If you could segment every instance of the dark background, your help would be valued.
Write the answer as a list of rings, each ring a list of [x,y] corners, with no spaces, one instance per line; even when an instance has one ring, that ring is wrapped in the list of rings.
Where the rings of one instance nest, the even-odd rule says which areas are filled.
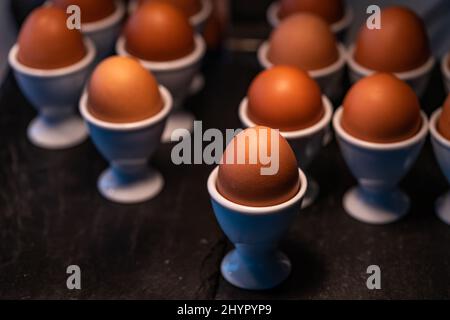
[[[355,183],[343,161],[334,141],[326,147],[313,164],[312,173],[321,185],[321,195],[314,205],[301,212],[281,245],[293,262],[292,276],[277,289],[263,292],[254,292],[237,289],[225,282],[219,272],[220,261],[231,246],[217,224],[211,208],[205,182],[213,166],[175,166],[170,162],[172,144],[161,145],[152,162],[165,176],[166,186],[157,198],[139,205],[121,205],[112,203],[101,197],[96,188],[97,177],[107,165],[89,140],[77,147],[62,151],[47,151],[31,145],[26,138],[26,127],[36,113],[19,91],[10,74],[0,90],[0,298],[70,298],[93,299],[103,298],[186,299],[363,299],[382,298],[411,299],[450,298],[450,229],[434,215],[434,200],[449,187],[440,172],[428,141],[417,163],[401,184],[413,200],[410,214],[399,222],[384,226],[373,226],[360,223],[347,216],[341,206],[342,194]],[[205,63],[206,87],[200,94],[189,99],[187,105],[203,123],[203,127],[232,128],[240,126],[237,114],[238,105],[253,77],[260,71],[254,52],[243,52],[249,38],[266,38],[270,29],[265,22],[265,9],[252,10],[248,1],[239,8],[235,5],[231,37],[224,52],[210,54]],[[440,72],[436,67],[429,89],[421,104],[428,114],[443,103],[444,95]],[[80,265],[82,273],[82,290],[69,291],[66,287],[66,267],[72,264]],[[366,289],[366,268],[373,264],[380,265],[382,274],[382,290]]]

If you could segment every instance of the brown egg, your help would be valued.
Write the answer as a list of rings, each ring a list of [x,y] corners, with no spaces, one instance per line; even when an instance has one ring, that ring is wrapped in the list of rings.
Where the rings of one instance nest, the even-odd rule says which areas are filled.
[[[84,23],[94,22],[100,20],[109,16],[114,13],[115,9],[116,9],[114,0],[56,0],[52,0],[55,6],[60,8],[66,11],[67,7],[71,5],[76,5],[80,7],[81,13],[81,22]]]
[[[324,113],[320,89],[317,83],[305,72],[298,68],[289,66],[277,66],[262,72],[253,80],[248,91],[248,116],[254,123],[267,126],[278,129],[282,131],[289,131],[303,129],[311,126],[319,121],[322,117]]]
[[[81,34],[78,30],[69,30],[66,25],[67,14],[61,9],[50,7],[41,7],[34,10],[27,18],[21,28],[18,38],[18,44],[19,48],[17,57],[20,62],[28,67],[40,69],[53,69],[60,68],[72,65],[80,61],[86,56],[87,52],[83,42],[83,38]]]
[[[129,53],[141,59],[151,61],[168,61],[177,59],[185,56],[191,53],[194,49],[194,41],[193,30],[189,23],[188,19],[180,10],[173,6],[162,2],[154,1],[150,1],[139,6],[135,13],[130,17],[126,25],[125,30],[126,48]]]
[[[377,143],[389,143],[398,142],[409,138],[415,135],[420,129],[422,120],[421,121],[420,107],[418,99],[411,87],[391,74],[383,73],[378,73],[362,79],[352,86],[345,98],[343,104],[343,112],[341,124],[344,130],[351,135],[359,139]]]
[[[302,12],[309,12],[318,15],[324,19],[330,24],[334,23],[342,19],[344,15],[345,6],[342,0],[279,0],[280,9],[279,10],[279,17],[283,19],[284,18],[295,13]]]
[[[183,11],[183,13],[189,17],[193,16],[201,11],[202,5],[200,0],[139,0],[139,5],[145,2],[155,1],[159,1],[166,2],[177,7],[181,10]]]
[[[357,37],[354,55],[354,60],[361,65],[372,70],[384,72],[403,72],[412,70],[421,66],[429,59],[430,55],[429,43],[424,23],[414,12],[409,9],[398,6],[383,9],[381,13],[381,29],[368,29],[365,23],[361,28]]]
[[[106,59],[97,66],[91,77],[88,87],[88,100],[87,105],[89,110],[94,117],[104,121],[116,123],[123,123],[139,121],[152,117],[162,109],[163,103],[156,80],[138,61],[132,58],[116,56]]]
[[[300,186],[300,182],[296,158],[289,144],[281,135],[277,134],[278,140],[278,154],[271,154],[271,129],[266,127],[254,127],[245,130],[237,135],[227,147],[223,155],[223,163],[219,165],[217,184],[217,190],[222,196],[231,201],[238,204],[255,207],[259,207],[276,205],[287,201],[296,195]],[[261,175],[261,167],[270,167],[270,165],[263,165],[259,156],[259,147],[270,152],[263,152],[263,156],[274,157],[278,156],[279,162],[278,171],[272,175]],[[234,158],[228,155],[232,160],[227,163],[227,154],[233,151]],[[245,153],[245,161],[238,162],[237,158]],[[258,139],[247,139],[244,137],[250,137],[253,135]],[[255,141],[258,143],[244,143],[245,140],[251,141]],[[250,163],[252,158],[258,160]]]
[[[448,140],[450,140],[450,94],[449,94],[443,106],[441,114],[438,121],[437,128],[439,132],[442,136]]]
[[[289,17],[282,21],[276,29],[271,33],[268,54],[268,59],[274,64],[284,64],[293,65],[308,71],[313,70],[321,69],[330,65],[338,60],[339,55],[335,38],[329,27],[324,20],[315,15],[307,13],[299,13]]]

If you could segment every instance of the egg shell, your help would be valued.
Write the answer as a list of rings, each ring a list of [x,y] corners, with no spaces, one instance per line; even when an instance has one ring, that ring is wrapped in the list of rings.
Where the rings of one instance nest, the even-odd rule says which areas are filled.
[[[301,12],[307,12],[315,14],[321,17],[325,20],[330,24],[334,23],[342,19],[344,15],[345,8],[343,0],[279,0],[279,17],[282,19],[293,14]]]
[[[150,1],[139,6],[129,19],[126,25],[124,34],[126,42],[126,50],[132,55],[141,59],[149,61],[169,61],[181,58],[191,53],[194,49],[194,34],[187,17],[177,8],[167,3],[156,1]]]
[[[290,16],[282,21],[274,30],[271,34],[269,41],[268,59],[275,65],[282,64],[293,65],[308,71],[321,69],[331,65],[338,60],[339,54],[335,37],[328,25],[321,17],[308,13],[299,13]]]
[[[125,123],[143,120],[153,116],[162,110],[163,103],[157,83],[154,77],[133,58],[123,57],[110,57],[99,64],[96,68],[91,77],[88,87],[88,109],[93,116],[103,121],[115,123]]]
[[[448,140],[450,140],[450,94],[449,94],[446,99],[443,106],[442,111],[439,118],[437,126],[438,131],[442,136]]]
[[[219,166],[217,184],[217,190],[222,196],[231,201],[238,204],[255,207],[259,207],[270,206],[282,203],[294,197],[300,187],[299,175],[295,156],[291,148],[286,140],[281,135],[277,134],[279,148],[277,154],[270,154],[272,129],[265,127],[253,127],[245,130],[237,135],[227,147],[223,155],[222,162]],[[269,150],[269,153],[263,152],[264,155],[268,154],[270,158],[278,156],[279,162],[278,172],[272,175],[261,175],[261,168],[269,166],[261,164],[261,159],[258,155],[260,148],[263,150]],[[245,137],[252,137],[250,136],[258,137],[257,143],[245,143]],[[237,156],[245,154],[245,163],[237,163]],[[233,161],[226,163],[227,155],[230,151],[234,156]],[[258,160],[256,163],[251,164],[249,160],[253,157]]]
[[[351,135],[359,139],[371,142],[380,143],[391,143],[405,140],[415,135],[420,130],[422,119],[421,121],[420,105],[416,95],[410,86],[393,75],[385,73],[378,73],[362,79],[353,85],[345,97],[343,104],[343,113],[341,123],[344,130]]]
[[[20,31],[18,38],[18,44],[19,48],[17,57],[19,62],[29,67],[39,69],[54,69],[66,67],[75,64],[84,58],[87,53],[83,40],[82,34],[77,30],[69,30],[66,25],[67,14],[59,8],[49,7],[41,7],[32,11],[25,21]]]
[[[189,17],[190,17],[196,14],[201,10],[202,6],[201,1],[199,0],[139,0],[139,5],[146,2],[157,1],[165,2],[175,6],[180,9],[183,13]]]
[[[300,130],[311,126],[318,122],[324,114],[320,89],[317,83],[304,71],[298,68],[290,66],[276,66],[261,72],[252,82],[248,91],[248,117],[255,123],[259,125],[264,125],[284,131]]]
[[[389,7],[381,11],[381,29],[369,29],[366,24],[363,24],[358,34],[355,47],[354,58],[356,62],[363,66],[372,70],[383,72],[403,72],[415,69],[426,63],[430,56],[430,48],[425,26],[422,20],[411,10],[407,8],[398,6]]]
[[[76,5],[80,7],[81,13],[81,23],[87,23],[94,22],[105,18],[113,14],[116,8],[115,1],[113,0],[52,0],[53,4],[57,7],[62,9],[66,12],[67,7],[71,5]]]

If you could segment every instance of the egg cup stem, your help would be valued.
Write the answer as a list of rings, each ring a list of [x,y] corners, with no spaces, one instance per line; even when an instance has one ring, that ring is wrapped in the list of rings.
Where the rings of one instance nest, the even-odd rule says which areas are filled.
[[[436,213],[440,220],[449,225],[450,225],[450,191],[449,191],[443,195],[436,200],[435,207]]]
[[[343,206],[348,214],[359,221],[371,224],[387,224],[398,220],[408,213],[410,202],[409,198],[406,194],[396,187],[388,190],[375,190],[359,186],[353,188],[346,192],[343,199]]]
[[[55,117],[56,116],[49,116],[41,114],[30,122],[27,132],[29,140],[36,146],[48,149],[61,149],[73,147],[86,139],[88,134],[87,128],[81,118],[75,115],[71,112],[70,114],[66,114]]]
[[[307,207],[313,204],[317,198],[320,192],[320,187],[316,180],[309,175],[307,174],[308,181],[308,185],[302,204],[302,209]]]
[[[123,203],[137,203],[154,198],[162,189],[164,184],[164,180],[161,174],[156,170],[145,165],[142,165],[122,167],[119,165],[112,164],[112,166],[104,171],[100,176],[98,182],[98,188],[101,194],[106,198],[114,202]]]
[[[252,290],[261,290],[273,288],[285,280],[289,276],[291,269],[291,264],[288,258],[274,246],[265,244],[257,245],[236,244],[236,248],[226,255],[221,264],[221,273],[225,279],[236,287]]]
[[[194,77],[190,85],[189,91],[189,95],[191,95],[192,96],[197,94],[204,88],[205,84],[205,80],[204,75],[200,72],[198,72]]]
[[[195,116],[190,112],[183,110],[179,109],[173,111],[169,116],[163,133],[162,135],[161,142],[166,143],[171,142],[171,136],[173,132],[177,129],[183,129],[190,133],[193,131],[193,127],[195,119]]]

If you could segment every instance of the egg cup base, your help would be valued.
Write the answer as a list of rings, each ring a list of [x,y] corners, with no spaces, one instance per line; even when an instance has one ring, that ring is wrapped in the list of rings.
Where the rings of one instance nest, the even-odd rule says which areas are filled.
[[[171,136],[174,131],[178,129],[186,129],[190,134],[193,130],[193,126],[195,119],[194,115],[188,111],[182,110],[176,110],[171,113],[168,118],[161,140],[164,143],[168,143],[172,142]]]
[[[47,149],[63,149],[75,146],[83,142],[88,137],[88,131],[83,121],[79,116],[71,115],[51,122],[42,116],[39,116],[33,119],[30,123],[27,130],[27,135],[31,143],[39,147]]]
[[[308,207],[314,203],[318,197],[318,196],[320,192],[320,187],[316,180],[311,177],[311,176],[307,175],[308,179],[308,184],[302,204],[301,208],[303,209]]]
[[[334,138],[333,132],[331,128],[332,127],[327,127],[323,137],[323,139],[322,143],[323,147],[328,146],[333,140],[333,136]]]
[[[189,95],[193,96],[201,92],[203,89],[205,85],[205,80],[204,75],[200,72],[194,76],[189,89]]]
[[[140,203],[151,199],[158,195],[164,186],[164,180],[161,174],[153,168],[148,168],[148,170],[136,175],[133,177],[125,177],[116,173],[112,168],[107,168],[100,176],[98,180],[98,188],[100,193],[107,199],[113,202],[127,204]]]
[[[346,192],[343,198],[343,205],[346,212],[352,217],[360,222],[379,225],[392,223],[404,217],[408,212],[410,205],[409,197],[403,192],[397,188],[385,191],[371,192],[359,186],[352,188]]]
[[[449,191],[443,195],[436,200],[435,205],[436,214],[441,221],[449,225],[450,225],[450,191]]]
[[[291,263],[288,257],[280,251],[275,251],[268,255],[259,257],[254,255],[251,260],[243,259],[239,253],[238,250],[234,249],[227,254],[223,259],[221,265],[221,274],[231,284],[239,288],[250,290],[265,290],[273,288],[277,286],[287,279],[291,271]]]

